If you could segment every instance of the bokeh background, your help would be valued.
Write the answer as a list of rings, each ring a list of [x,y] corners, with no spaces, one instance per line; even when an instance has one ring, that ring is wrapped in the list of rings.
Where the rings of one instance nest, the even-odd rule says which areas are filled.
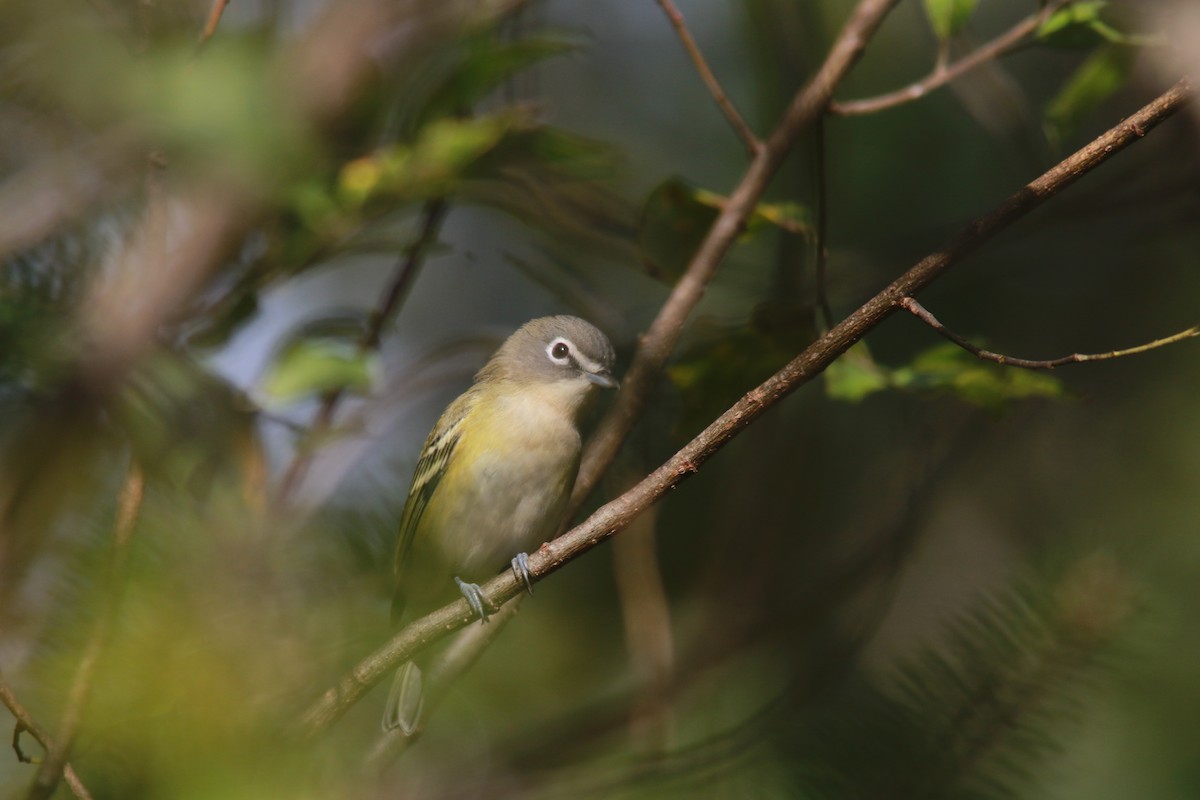
[[[213,4],[196,0],[46,0],[0,7],[0,670],[16,697],[53,734],[97,627],[105,629],[71,762],[94,797],[855,797],[1190,798],[1200,792],[1200,649],[1193,628],[1200,597],[1198,344],[1187,341],[1132,357],[1030,373],[978,362],[911,317],[890,319],[818,379],[784,401],[624,533],[542,582],[469,673],[450,687],[415,742],[379,747],[380,689],[314,739],[298,735],[300,714],[389,635],[390,551],[416,454],[432,422],[508,332],[533,316],[575,312],[602,327],[617,344],[622,369],[748,159],[654,1],[232,2],[206,36]],[[1200,16],[1188,1],[1073,3],[1017,49],[916,101],[861,117],[833,115],[802,137],[690,320],[650,407],[589,505],[617,496],[815,338],[822,328],[815,259],[823,161],[829,306],[838,320],[977,216],[1188,74],[1200,49]],[[949,328],[995,351],[1035,358],[1114,350],[1170,335],[1196,323],[1200,227],[1195,109],[1175,117],[973,254],[921,297]],[[847,0],[680,2],[680,11],[730,97],[761,137],[822,59],[854,5]],[[834,96],[843,102],[897,89],[1012,28],[1043,3],[901,1]],[[25,797],[37,767],[0,758],[3,795]],[[135,525],[118,522],[118,497],[144,479]],[[397,285],[400,301],[380,320],[381,298]]]

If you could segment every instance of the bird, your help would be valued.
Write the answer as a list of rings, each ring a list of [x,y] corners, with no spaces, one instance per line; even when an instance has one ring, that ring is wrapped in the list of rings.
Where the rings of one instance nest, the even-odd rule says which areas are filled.
[[[400,625],[414,610],[429,611],[454,597],[451,580],[481,622],[487,622],[489,603],[476,582],[509,567],[532,593],[526,551],[549,539],[558,528],[577,474],[582,448],[580,422],[598,390],[619,388],[613,373],[615,354],[609,338],[593,324],[574,316],[559,315],[532,319],[510,335],[476,375],[472,386],[447,406],[426,439],[416,465],[399,526],[393,565],[395,584],[391,613],[393,625]],[[413,734],[419,725],[423,697],[420,666],[410,661],[396,671],[382,722],[384,730]]]

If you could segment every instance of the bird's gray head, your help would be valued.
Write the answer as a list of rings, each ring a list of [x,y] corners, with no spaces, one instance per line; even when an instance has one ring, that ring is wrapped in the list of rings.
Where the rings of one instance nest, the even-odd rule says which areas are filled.
[[[497,379],[523,384],[574,384],[582,396],[592,387],[616,388],[618,384],[611,374],[615,359],[613,347],[607,336],[597,328],[584,320],[573,316],[552,316],[531,320],[510,336],[480,373],[479,379]]]

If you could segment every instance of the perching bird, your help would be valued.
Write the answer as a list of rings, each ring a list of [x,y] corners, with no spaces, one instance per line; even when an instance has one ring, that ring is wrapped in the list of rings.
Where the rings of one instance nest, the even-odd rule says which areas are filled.
[[[480,619],[486,622],[488,602],[474,581],[488,579],[509,558],[512,570],[530,586],[525,551],[547,540],[558,526],[578,469],[582,443],[578,425],[586,404],[598,388],[615,388],[613,347],[607,337],[590,323],[571,315],[533,319],[512,334],[477,374],[473,385],[447,407],[429,435],[418,460],[401,521],[394,563],[396,587],[392,605],[393,623],[400,623],[409,609],[428,611],[452,599],[451,578]],[[411,734],[418,724],[421,708],[421,674],[411,661],[396,672],[383,720],[383,728]]]

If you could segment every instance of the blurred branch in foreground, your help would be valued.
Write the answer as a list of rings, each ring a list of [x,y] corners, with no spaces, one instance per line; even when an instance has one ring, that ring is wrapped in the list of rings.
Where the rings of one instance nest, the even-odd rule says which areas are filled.
[[[130,544],[141,508],[144,490],[144,477],[137,461],[131,461],[118,502],[118,511],[113,533],[109,567],[105,582],[107,590],[99,615],[71,683],[58,727],[27,796],[31,800],[45,800],[53,794],[62,775],[82,722],[100,661],[117,624],[128,573]]]

